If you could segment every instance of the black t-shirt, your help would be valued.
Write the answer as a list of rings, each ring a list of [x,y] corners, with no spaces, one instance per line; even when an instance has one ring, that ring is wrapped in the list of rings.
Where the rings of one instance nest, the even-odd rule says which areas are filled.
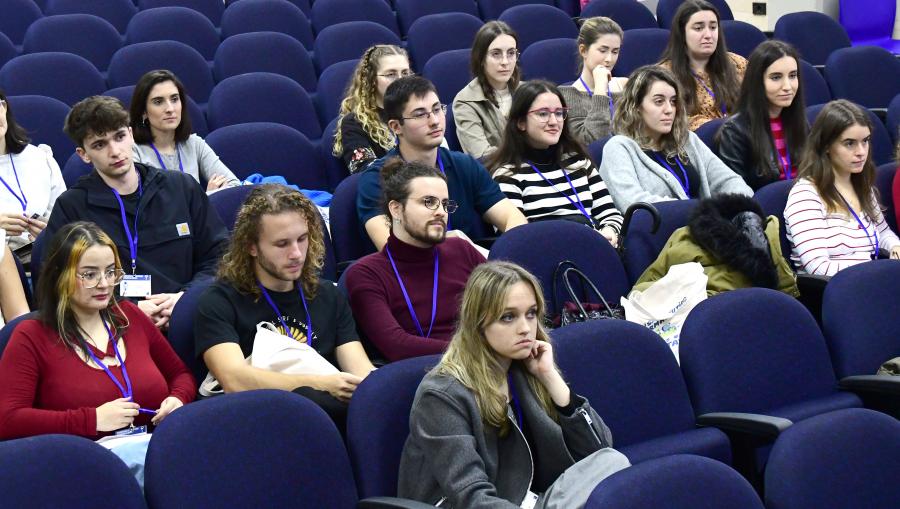
[[[251,295],[240,293],[227,282],[217,281],[201,295],[194,324],[195,350],[197,356],[201,356],[210,347],[227,342],[239,343],[245,357],[251,355],[257,324],[264,321],[272,323],[280,330],[282,321],[263,296],[255,301]],[[330,281],[320,280],[315,298],[307,301],[313,332],[312,345],[319,354],[336,366],[335,348],[343,344],[359,340],[350,308],[345,298]],[[302,342],[306,342],[307,328],[307,317],[298,291],[281,292],[267,291],[282,314],[281,318],[291,330],[293,336]]]
[[[683,181],[684,177],[681,171],[682,167],[687,175],[689,187],[688,198],[696,198],[700,196],[701,189],[700,182],[700,175],[697,170],[690,161],[680,160],[681,168],[675,158],[667,158],[661,152],[645,150],[646,154],[658,164],[663,159],[668,165],[678,181]],[[665,165],[659,164],[665,168]]]

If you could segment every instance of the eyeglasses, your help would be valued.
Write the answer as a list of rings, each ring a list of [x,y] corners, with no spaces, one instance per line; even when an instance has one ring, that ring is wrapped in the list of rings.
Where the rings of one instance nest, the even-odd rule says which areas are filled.
[[[527,113],[532,114],[541,122],[547,124],[552,116],[556,118],[557,121],[561,122],[567,118],[568,108],[562,108],[554,110],[550,110],[546,108],[540,108],[542,109],[532,110]]]
[[[505,51],[497,49],[489,52],[487,56],[496,63],[500,63],[504,60],[504,56],[509,62],[516,62],[520,54],[517,49],[509,49]]]
[[[377,74],[377,76],[382,77],[392,82],[400,78],[404,78],[416,75],[415,73],[408,69],[399,72],[395,71],[383,74]]]
[[[112,286],[119,285],[125,274],[124,270],[120,269],[111,269],[104,272],[94,271],[87,271],[76,276],[82,281],[83,288],[88,289],[92,289],[98,286],[103,278]]]
[[[417,200],[417,201],[424,205],[428,210],[437,210],[438,206],[442,206],[445,212],[452,214],[458,209],[458,205],[456,201],[446,199],[442,200],[432,196],[426,196]]]
[[[402,119],[407,120],[413,120],[417,122],[423,122],[427,120],[432,115],[437,118],[443,115],[446,111],[447,105],[445,104],[441,104],[436,106],[429,111],[418,111],[412,114],[408,117],[401,117]]]

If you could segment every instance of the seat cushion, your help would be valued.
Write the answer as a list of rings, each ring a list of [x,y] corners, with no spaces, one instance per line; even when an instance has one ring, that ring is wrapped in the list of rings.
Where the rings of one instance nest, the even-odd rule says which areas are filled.
[[[767,411],[767,414],[788,419],[795,422],[828,412],[841,409],[862,407],[862,402],[858,396],[849,392],[838,392],[832,395],[778,408]]]
[[[699,428],[649,440],[620,448],[619,451],[626,455],[633,464],[656,458],[674,454],[693,454],[715,459],[727,464],[731,465],[731,454],[730,443],[725,433],[715,428]]]

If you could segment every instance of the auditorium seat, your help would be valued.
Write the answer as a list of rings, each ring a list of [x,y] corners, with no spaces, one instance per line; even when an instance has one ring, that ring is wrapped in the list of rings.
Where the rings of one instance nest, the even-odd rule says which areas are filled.
[[[122,45],[121,37],[118,31],[104,19],[86,14],[67,14],[41,18],[32,24],[26,32],[23,45],[23,53],[62,52],[78,55],[86,59],[102,72],[106,70],[113,55]]]
[[[524,51],[532,44],[542,40],[563,38],[575,40],[578,36],[578,28],[570,17],[563,11],[553,6],[540,4],[529,4],[511,7],[503,12],[498,19],[508,24],[516,33],[518,37],[518,48],[520,52]]]
[[[201,13],[190,8],[177,6],[158,7],[140,11],[131,20],[126,30],[126,44],[133,44],[152,41],[160,41],[171,40],[181,42],[198,51],[207,61],[211,61],[219,44],[219,35],[216,28],[209,19]]]
[[[242,0],[230,3],[222,18],[222,36],[223,40],[238,34],[252,32],[277,32],[286,34],[296,39],[310,52],[313,48],[314,39],[310,22],[307,15],[293,4],[285,0]]]
[[[305,47],[297,40],[285,34],[273,32],[254,32],[234,35],[221,42],[215,54],[213,69],[214,76],[217,82],[236,75],[252,72],[265,72],[277,74],[290,78],[309,91],[315,90],[317,85],[317,76],[312,59]]]
[[[581,11],[581,17],[586,19],[591,17],[602,16],[611,18],[624,30],[628,30],[638,28],[657,28],[658,26],[655,16],[643,3],[632,0],[593,0]]]
[[[134,44],[122,48],[113,56],[108,73],[108,84],[110,88],[133,85],[146,73],[152,70],[167,69],[174,73],[183,83],[189,95],[199,104],[205,104],[213,87],[213,79],[211,70],[207,62],[200,53],[185,44],[175,41],[154,41]]]
[[[42,95],[60,100],[68,105],[72,105],[86,97],[102,93],[106,86],[104,78],[94,65],[84,58],[70,53],[56,52],[46,52],[21,55],[7,62],[0,70],[0,87],[9,95]]]

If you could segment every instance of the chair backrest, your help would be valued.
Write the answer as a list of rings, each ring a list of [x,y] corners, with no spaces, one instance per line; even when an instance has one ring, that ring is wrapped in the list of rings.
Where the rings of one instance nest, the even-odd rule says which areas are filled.
[[[65,165],[70,156],[74,153],[75,145],[71,140],[61,129],[70,110],[68,105],[56,99],[37,95],[8,97],[9,103],[14,112],[18,124],[25,128],[34,144],[48,144],[53,150],[53,156],[61,168]]]
[[[349,176],[342,181],[335,190],[329,211],[330,220],[337,263],[352,261],[376,251],[375,247],[359,222],[356,203],[358,191],[358,182],[360,174],[356,173]]]
[[[839,22],[845,29],[851,41],[857,44],[864,44],[869,41],[880,39],[888,39],[892,37],[896,13],[896,5],[888,1],[876,0],[839,0]]]
[[[498,19],[508,24],[518,34],[518,51],[524,51],[533,43],[541,40],[559,38],[576,39],[578,35],[578,28],[570,16],[563,11],[551,5],[535,4],[529,4],[510,7],[501,14]]]
[[[595,320],[575,324],[552,331],[555,359],[565,378],[574,391],[588,400],[610,428],[617,448],[623,447],[695,428],[695,418],[686,387],[677,362],[670,348],[656,333],[639,324],[623,320]]]
[[[725,120],[724,118],[715,118],[701,125],[695,132],[695,133],[714,154],[718,157],[718,147],[715,138]]]
[[[33,288],[37,288],[43,260],[45,243],[50,241],[43,230],[35,239],[32,245],[31,272],[31,280]],[[75,153],[73,156],[77,156]]]
[[[453,115],[452,104],[448,104],[447,110],[445,115],[446,123],[444,137],[451,151],[462,151],[456,132],[456,127]]]
[[[349,175],[349,171],[344,164],[343,160],[333,155],[332,151],[335,134],[340,117],[334,117],[328,124],[323,132],[323,136],[318,146],[320,153],[320,157],[324,167],[328,183],[328,190],[333,194],[338,185]]]
[[[886,108],[900,90],[900,61],[888,50],[873,46],[858,46],[835,50],[826,60],[825,77],[835,98],[844,98],[869,108]]]
[[[329,26],[352,21],[368,21],[377,23],[389,29],[399,37],[400,33],[396,18],[390,4],[382,0],[317,0],[312,4],[311,17],[313,28],[317,34]]]
[[[553,0],[478,0],[478,6],[481,14],[481,18],[487,21],[499,18],[502,13],[508,9],[515,6],[531,4],[537,4],[554,5]]]
[[[562,284],[558,284],[557,297],[553,296],[553,276],[560,262],[568,260],[574,262],[595,284],[609,303],[618,303],[620,298],[628,293],[630,287],[623,267],[614,248],[601,235],[579,223],[563,220],[549,220],[526,224],[503,233],[492,246],[489,256],[490,260],[501,259],[518,263],[535,275],[541,283],[548,308],[555,314],[564,301],[570,300]],[[599,302],[596,296],[589,292],[583,302]],[[577,292],[580,287],[576,282],[572,287]],[[542,246],[538,251],[534,246]]]
[[[357,484],[357,488],[361,498],[384,496],[396,496],[399,466],[404,444],[409,433],[409,417],[416,391],[423,377],[440,359],[439,354],[402,360],[388,364],[371,373],[355,391],[348,411],[347,426],[347,445]]]
[[[874,375],[882,363],[894,357],[900,357],[900,322],[890,317],[896,317],[900,311],[900,301],[893,296],[893,290],[900,281],[900,263],[893,260],[877,260],[846,268],[835,275],[825,288],[822,305],[822,323],[837,378],[858,375]]]
[[[31,0],[0,0],[0,10],[3,14],[0,18],[0,32],[4,33],[14,44],[19,45],[23,43],[24,36],[29,26],[34,22],[42,17],[43,15],[39,7]]]
[[[614,75],[626,77],[640,66],[654,64],[658,62],[668,43],[669,31],[664,29],[656,28],[639,28],[625,31],[619,58],[614,69]]]
[[[296,82],[288,77],[266,72],[253,72],[226,78],[215,86],[209,97],[207,120],[212,130],[235,124],[253,122],[273,122],[294,128],[311,139],[319,139],[322,133],[315,107],[307,91]]]
[[[427,15],[419,18],[409,27],[407,45],[413,67],[418,70],[422,70],[430,58],[439,53],[446,51],[463,49],[471,47],[476,34],[483,24],[481,20],[473,15],[465,13],[446,13]],[[455,73],[462,71],[468,75],[468,63],[464,69],[454,69]],[[453,98],[447,98],[449,102]]]
[[[295,39],[285,34],[274,32],[253,32],[234,35],[221,42],[215,55],[213,70],[216,80],[220,81],[241,74],[255,72],[266,72],[281,75],[292,79],[310,93],[316,90],[317,84],[316,72],[311,56],[303,45]]]
[[[206,116],[204,112],[189,94],[186,99],[188,112],[190,116],[191,124],[194,133],[204,138],[208,134],[209,130],[207,125]],[[130,85],[115,88],[105,91],[104,95],[115,97],[121,101],[127,110],[129,108],[135,87],[134,85]],[[186,98],[182,98],[183,102]]]
[[[879,192],[881,205],[886,209],[883,212],[885,219],[893,232],[898,232],[898,227],[896,217],[896,208],[898,204],[894,202],[893,189],[893,184],[895,177],[898,163],[894,161],[879,165],[876,169],[876,180],[875,185]]]
[[[725,36],[727,43],[727,47],[729,51],[748,58],[754,49],[761,43],[767,40],[766,35],[754,25],[746,22],[734,20],[723,20],[721,24],[721,29]]]
[[[71,106],[86,97],[102,93],[106,88],[104,78],[94,65],[84,58],[70,53],[58,52],[48,52],[21,55],[7,62],[0,70],[0,87],[9,95],[41,95],[57,99]]]
[[[611,139],[612,135],[608,135],[590,143],[588,147],[588,152],[595,166],[599,168],[602,162],[602,158],[603,150],[607,142]]]
[[[699,414],[721,411],[763,413],[767,410],[834,394],[837,384],[823,336],[810,312],[794,298],[779,291],[763,288],[743,288],[712,296],[693,308],[682,329],[680,339],[680,357],[681,365],[695,411]],[[802,369],[802,376],[798,376],[798,369]]]
[[[328,185],[327,179],[321,167],[318,151],[305,135],[288,126],[269,122],[252,122],[226,126],[211,132],[206,141],[221,158],[226,165],[238,178],[243,179],[254,173],[260,173],[266,176],[283,176],[290,183],[305,189],[325,190]]]
[[[370,21],[350,21],[326,27],[316,36],[314,44],[314,57],[317,67],[320,71],[337,62],[359,58],[369,47],[379,44],[386,44],[400,46],[401,42],[398,36],[389,29],[377,23]]]
[[[87,439],[71,435],[54,434],[36,436],[0,442],[0,489],[3,493],[4,505],[11,507],[64,507],[79,508],[96,507],[100,494],[85,494],[85,486],[102,486],[102,500],[105,505],[125,509],[142,509],[146,507],[140,488],[134,476],[122,460],[106,448]]]
[[[578,75],[580,60],[575,39],[561,38],[554,38],[535,42],[522,52],[520,59],[524,79],[545,79],[558,84],[569,83]]]
[[[333,64],[324,70],[319,77],[316,93],[316,100],[320,122],[324,125],[330,122],[339,115],[341,103],[347,94],[358,60],[348,60]]]
[[[34,22],[26,32],[23,44],[23,53],[64,52],[78,55],[89,61],[100,71],[106,71],[113,54],[122,46],[121,35],[109,22],[99,17],[87,14],[67,14],[44,17]],[[84,34],[90,34],[89,38]]]
[[[0,67],[2,67],[5,63],[14,58],[18,55],[18,51],[10,39],[0,31]]]
[[[0,358],[5,350],[14,331],[18,324],[25,320],[32,319],[36,319],[39,314],[35,311],[26,313],[15,318],[4,324],[0,329]]]
[[[124,34],[129,21],[138,11],[133,0],[92,0],[88,2],[81,0],[48,0],[44,12],[48,16],[67,14],[90,14],[104,19],[110,23],[120,34]]]
[[[661,28],[670,29],[676,13],[678,9],[685,0],[659,0],[656,9],[657,20]],[[734,20],[734,16],[726,0],[706,0],[718,9],[720,20]]]
[[[144,42],[125,46],[116,52],[111,60],[108,72],[108,83],[110,88],[133,85],[147,72],[158,69],[168,69],[179,77],[191,97],[199,103],[205,104],[213,87],[213,79],[211,69],[202,55],[186,44],[172,40]]]
[[[716,507],[727,507],[731,509],[763,509],[763,505],[750,483],[730,467],[716,460],[694,455],[672,455],[634,465],[609,476],[598,484],[585,505],[584,509],[641,509],[651,507],[665,507],[669,509],[691,509],[709,506],[711,500]]]
[[[864,108],[868,115],[872,126],[871,137],[871,151],[873,162],[877,165],[887,164],[893,161],[893,157],[894,147],[892,143],[886,127],[879,117],[870,110]],[[806,107],[806,111],[807,119],[810,125],[814,124],[816,118],[825,105],[821,104]]]
[[[775,215],[780,222],[779,235],[782,253],[791,266],[790,256],[792,249],[792,245],[788,239],[785,225],[784,212],[790,190],[794,184],[794,180],[773,182],[760,188],[755,192],[754,197],[761,206],[765,215]]]
[[[141,11],[159,7],[177,6],[186,7],[201,13],[209,19],[214,26],[219,27],[225,6],[225,2],[218,0],[139,0],[137,3]]]
[[[195,49],[207,60],[212,60],[219,43],[219,35],[217,29],[208,18],[198,11],[186,7],[174,6],[158,7],[140,11],[132,18],[126,30],[126,44],[164,40],[174,40],[185,44]]]
[[[35,304],[32,289],[24,267],[18,257],[13,256],[13,259],[17,272],[29,309],[35,309]],[[0,348],[0,353],[2,353],[2,348]]]
[[[659,26],[654,15],[643,3],[632,0],[593,0],[585,6],[581,13],[581,18],[587,18],[599,16],[609,17],[618,23],[623,30],[627,30],[639,28],[655,28]]]
[[[796,47],[803,59],[813,65],[825,65],[827,59],[832,52],[838,49],[850,47],[851,42],[844,28],[836,21],[825,13],[807,11],[784,14],[777,21],[774,28],[774,37],[789,43]]]
[[[765,473],[765,492],[766,506],[772,509],[794,509],[807,508],[834,509],[852,507],[890,507],[900,498],[900,484],[896,480],[900,465],[900,423],[893,417],[869,409],[844,409],[810,418],[795,424],[783,432],[771,449]]]
[[[636,210],[632,218],[624,239],[624,261],[627,274],[631,283],[636,282],[647,268],[653,263],[675,230],[687,225],[690,216],[697,204],[697,200],[676,200],[653,203],[660,215],[660,224],[656,233],[651,233],[653,221],[651,214],[644,210]]]
[[[892,140],[896,143],[900,141],[900,94],[894,97],[888,107],[886,122],[885,122]]]
[[[167,339],[175,352],[186,366],[190,369],[198,384],[202,383],[207,374],[208,370],[201,356],[196,355],[194,336],[194,325],[200,298],[213,282],[211,278],[195,283],[183,293],[173,309],[170,319]],[[215,197],[219,193],[211,195]]]
[[[418,19],[426,15],[448,13],[465,13],[478,17],[477,3],[473,0],[432,0],[425,2],[418,0],[394,0],[395,8],[400,27],[402,33],[407,34],[412,24]]]
[[[832,100],[832,95],[824,76],[813,65],[806,61],[801,59],[799,64],[800,68],[800,85],[803,89],[805,106],[809,106],[819,104],[824,104]]]
[[[468,71],[471,51],[469,48],[442,52],[430,58],[420,73],[434,83],[440,98],[447,103],[451,103],[456,94],[465,87],[472,78]]]
[[[283,390],[259,390],[224,395],[186,405],[170,415],[153,433],[147,453],[145,469],[145,494],[150,508],[187,507],[283,507],[351,509],[356,506],[357,496],[350,464],[339,433],[329,417],[312,401]]]
[[[237,2],[231,2],[222,17],[222,36],[223,40],[238,34],[252,32],[277,32],[286,34],[296,39],[308,50],[312,50],[314,39],[311,24],[307,15],[296,6],[286,0],[242,0]]]

